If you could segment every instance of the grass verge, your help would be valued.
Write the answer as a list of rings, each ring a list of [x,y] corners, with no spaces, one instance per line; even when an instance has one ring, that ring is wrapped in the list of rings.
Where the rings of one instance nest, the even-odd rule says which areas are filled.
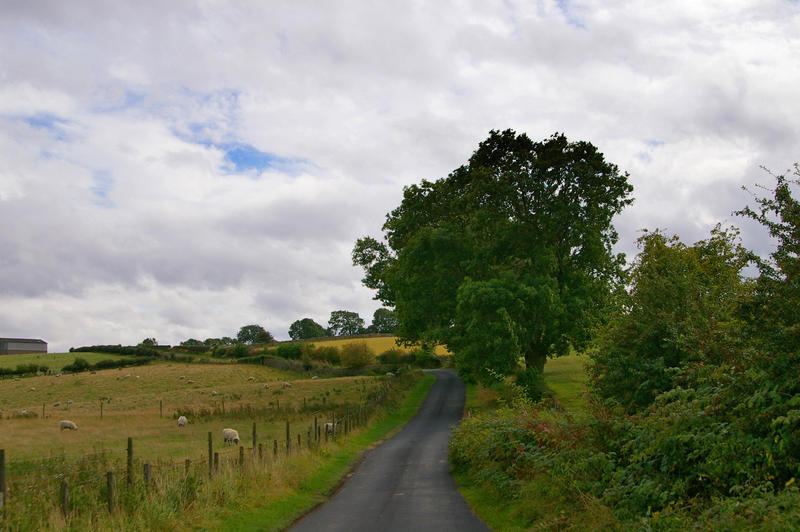
[[[274,531],[283,530],[308,511],[325,500],[338,485],[365,451],[375,446],[398,430],[413,417],[424,400],[435,379],[434,375],[426,374],[410,391],[401,405],[382,419],[376,422],[357,435],[348,439],[331,452],[325,454],[305,457],[303,464],[299,464],[299,470],[308,472],[307,476],[298,480],[296,486],[289,485],[273,499],[259,502],[257,494],[251,494],[251,504],[234,512],[221,515],[219,522],[214,524],[213,529],[225,531]]]

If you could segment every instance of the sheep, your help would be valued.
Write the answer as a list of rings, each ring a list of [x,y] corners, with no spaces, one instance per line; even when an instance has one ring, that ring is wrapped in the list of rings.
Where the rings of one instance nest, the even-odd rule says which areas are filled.
[[[35,387],[32,387],[28,390],[32,392],[36,391],[36,388]]]
[[[138,375],[135,376],[136,379],[140,379],[140,376]]]
[[[73,422],[69,420],[61,420],[59,424],[61,432],[65,429],[72,430],[77,430],[77,425]]]
[[[318,376],[315,375],[310,378],[313,380],[319,379],[318,378]]]
[[[55,375],[57,377],[61,377],[62,375],[63,374],[59,373]]]
[[[333,423],[329,422],[328,422],[324,424],[324,426],[325,432],[330,434],[334,432],[334,427]]]
[[[237,431],[233,429],[229,428],[223,428],[222,433],[224,442],[229,444],[232,442],[238,445],[239,441],[239,436]]]
[[[56,401],[58,402],[54,402],[52,406],[55,407],[56,407],[60,406],[60,402]]]
[[[248,381],[253,381],[256,379],[252,376],[250,376],[249,378],[248,376]]]
[[[185,416],[181,416],[177,419],[177,423],[179,427],[184,427],[187,423],[187,419]]]
[[[291,383],[287,382],[283,381],[285,382],[282,382],[282,387],[285,388],[290,388],[292,386]]]
[[[185,375],[181,375],[180,377],[179,375],[179,379],[182,380],[186,378]]]
[[[217,392],[216,391],[212,391],[211,394],[212,398],[214,396],[217,396]]]
[[[74,402],[72,400],[68,400],[67,403],[69,405],[70,405]]]
[[[270,385],[265,383],[263,386],[264,389],[270,389]]]
[[[194,381],[190,379],[191,380],[187,380],[187,384],[194,384]]]
[[[127,374],[123,377],[126,379],[130,378],[132,376],[129,374]]]
[[[394,373],[390,372],[387,372],[386,375],[388,377],[394,377]]]

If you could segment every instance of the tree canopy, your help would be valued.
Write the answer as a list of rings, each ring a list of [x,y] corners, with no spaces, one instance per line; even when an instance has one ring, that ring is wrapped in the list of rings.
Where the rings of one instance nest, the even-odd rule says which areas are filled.
[[[304,318],[291,323],[289,330],[289,335],[292,340],[297,340],[327,336],[327,332],[325,328],[311,318]]]
[[[361,334],[364,330],[364,320],[355,312],[343,310],[332,311],[328,324],[328,332],[334,336],[347,336]]]
[[[241,327],[237,335],[237,341],[244,344],[265,343],[273,342],[274,340],[273,336],[260,325],[252,324],[254,325],[248,325]]]
[[[394,334],[399,324],[395,312],[386,308],[379,308],[374,313],[372,323],[366,330],[367,332],[372,333]]]
[[[539,143],[510,130],[491,132],[466,163],[444,178],[405,187],[402,203],[386,216],[383,241],[367,236],[356,241],[352,261],[365,269],[364,285],[376,291],[376,298],[394,309],[399,323],[396,334],[406,342],[443,343],[455,352],[459,370],[466,376],[485,377],[485,368],[506,373],[513,369],[521,356],[528,367],[542,370],[547,356],[565,352],[569,345],[582,346],[620,273],[623,258],[611,252],[618,237],[610,221],[629,203],[632,189],[626,177],[589,142],[569,142],[565,136],[557,133]]]

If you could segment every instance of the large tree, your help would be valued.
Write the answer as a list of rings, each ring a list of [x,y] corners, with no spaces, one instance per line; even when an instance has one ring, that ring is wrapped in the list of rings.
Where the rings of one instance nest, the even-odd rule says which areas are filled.
[[[251,325],[248,325],[241,327],[237,335],[237,341],[244,344],[269,343],[274,341],[272,334],[265,330],[262,326],[255,324]]]
[[[289,330],[289,335],[292,340],[297,340],[327,336],[327,332],[325,328],[311,318],[304,318],[291,323]]]
[[[399,324],[398,323],[395,312],[386,308],[379,308],[374,313],[372,323],[366,330],[367,332],[374,333],[394,334]]]
[[[615,165],[608,163],[593,144],[586,142],[570,142],[560,133],[538,142],[508,130],[491,132],[466,163],[444,178],[406,187],[401,205],[388,214],[383,228],[385,240],[366,237],[358,240],[353,251],[353,262],[365,269],[364,285],[376,290],[376,299],[394,308],[399,322],[398,337],[409,342],[442,343],[455,351],[461,372],[480,377],[485,367],[505,373],[512,370],[521,356],[529,367],[541,371],[547,356],[565,352],[569,345],[582,346],[619,274],[624,259],[611,253],[618,236],[610,222],[631,200],[632,186]]]
[[[355,312],[343,310],[332,311],[328,322],[329,328],[328,330],[332,336],[347,336],[361,334],[364,330],[364,320]]]

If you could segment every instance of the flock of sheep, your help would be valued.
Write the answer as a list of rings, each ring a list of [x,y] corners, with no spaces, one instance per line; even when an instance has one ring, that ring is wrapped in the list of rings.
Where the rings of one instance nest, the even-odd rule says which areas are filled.
[[[230,444],[238,444],[240,440],[238,432],[235,429],[227,428],[222,429],[223,442]],[[61,420],[59,423],[60,430],[78,430],[77,424],[70,420]],[[177,418],[177,427],[185,427],[189,421],[186,416],[182,415]],[[333,423],[325,423],[325,430],[332,433],[334,429]],[[281,384],[283,388],[291,388],[292,384],[283,380]],[[212,391],[210,396],[216,396],[218,392]],[[250,376],[247,381],[255,381],[254,377]],[[270,389],[269,384],[264,384],[264,389]],[[182,380],[187,379],[183,374],[179,378]],[[122,378],[130,378],[129,373]],[[193,380],[188,380],[187,383],[193,383]],[[59,403],[55,403],[54,406],[58,406]],[[318,378],[313,375],[312,379]],[[140,378],[137,374],[136,379]]]

